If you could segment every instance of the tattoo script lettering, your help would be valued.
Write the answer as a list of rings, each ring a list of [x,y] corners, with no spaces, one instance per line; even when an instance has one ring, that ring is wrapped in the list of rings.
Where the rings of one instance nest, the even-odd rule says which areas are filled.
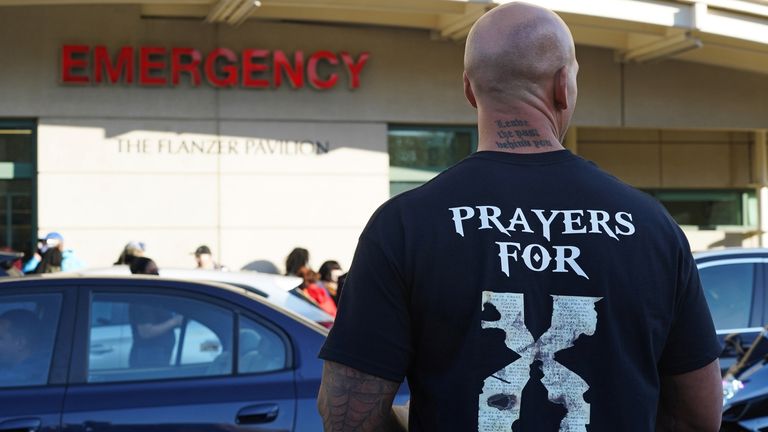
[[[549,139],[542,139],[538,129],[530,127],[527,120],[515,119],[510,120],[496,120],[497,132],[496,130],[497,137],[496,144],[498,148],[503,149],[529,148],[532,147],[536,148],[549,147],[553,145]]]

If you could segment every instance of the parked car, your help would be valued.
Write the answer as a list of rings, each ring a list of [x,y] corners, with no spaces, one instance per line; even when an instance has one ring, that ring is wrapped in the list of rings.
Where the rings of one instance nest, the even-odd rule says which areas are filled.
[[[225,284],[184,281],[145,276],[115,277],[56,276],[2,280],[0,289],[0,430],[73,432],[160,431],[317,431],[323,429],[315,404],[323,365],[317,356],[328,330],[308,319],[273,304],[251,290]],[[148,345],[156,352],[138,360],[134,354],[141,346],[145,353]],[[405,385],[397,401],[407,400]],[[164,335],[154,342],[151,334]]]
[[[768,284],[768,248],[730,248],[694,254],[705,296],[709,306],[718,335],[725,349],[721,357],[721,367],[724,371],[734,364],[738,355],[749,347],[768,322],[768,302],[766,302],[766,288]],[[730,336],[730,342],[726,344],[725,339]]]
[[[768,366],[768,360],[765,356],[768,352],[768,333],[763,333],[757,337],[749,349],[727,373],[723,378],[723,415],[721,432],[759,432],[768,430]]]
[[[250,271],[224,271],[193,269],[163,268],[159,270],[160,277],[165,277],[184,280],[221,282],[247,289],[262,296],[275,305],[286,308],[320,324],[327,328],[332,326],[334,318],[309,301],[306,297],[298,293],[298,288],[302,281],[299,277],[269,274]],[[113,267],[79,270],[78,274],[87,275],[130,276],[130,271],[127,265],[118,265]]]

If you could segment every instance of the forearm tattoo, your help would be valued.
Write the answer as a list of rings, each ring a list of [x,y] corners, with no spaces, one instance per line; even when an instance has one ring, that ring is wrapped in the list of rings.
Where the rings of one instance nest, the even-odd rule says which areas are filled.
[[[511,120],[496,120],[495,125],[497,129],[496,134],[496,144],[498,148],[505,149],[514,149],[524,147],[533,147],[537,148],[548,147],[553,147],[551,141],[547,139],[542,139],[538,129],[529,127],[528,120],[513,119]]]
[[[404,431],[398,423],[392,411],[392,402],[400,384],[363,373],[357,370],[337,363],[326,361],[324,367],[323,378],[318,399],[318,408],[323,419],[324,428],[325,432],[387,432]]]

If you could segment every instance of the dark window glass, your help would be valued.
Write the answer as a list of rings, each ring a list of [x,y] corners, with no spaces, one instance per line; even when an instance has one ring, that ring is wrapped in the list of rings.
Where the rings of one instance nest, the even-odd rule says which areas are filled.
[[[0,387],[36,386],[47,384],[49,372],[58,325],[61,306],[61,296],[57,294],[33,294],[29,295],[0,296]]]
[[[228,310],[199,301],[186,298],[161,295],[131,294],[96,294],[92,300],[89,357],[89,382],[139,381],[160,379],[223,375],[232,374],[232,351],[233,314]]]
[[[24,252],[27,256],[31,256],[35,242],[36,230],[36,220],[33,203],[34,198],[35,156],[35,135],[33,122],[12,123],[0,121],[0,248],[10,248],[16,251]]]
[[[285,368],[287,359],[285,343],[277,333],[254,321],[244,317],[240,319],[238,373],[260,373],[280,370]]]
[[[742,190],[645,190],[660,201],[675,220],[682,225],[691,225],[706,229],[713,229],[718,226],[745,226],[752,227],[757,225],[757,200],[754,191]]]
[[[744,328],[749,327],[753,293],[754,271],[755,267],[754,263],[735,263],[729,264],[715,265],[699,269],[702,285],[715,325],[718,330]]]
[[[388,148],[390,160],[390,194],[394,195],[418,186],[428,181],[440,172],[455,164],[475,150],[477,145],[477,136],[475,128],[451,127],[412,127],[391,127],[388,133]]]

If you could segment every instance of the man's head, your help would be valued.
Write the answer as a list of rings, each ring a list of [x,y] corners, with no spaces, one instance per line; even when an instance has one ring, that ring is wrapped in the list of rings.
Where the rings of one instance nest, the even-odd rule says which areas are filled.
[[[46,250],[56,248],[62,251],[64,246],[64,241],[63,237],[60,233],[56,232],[49,232],[41,241],[43,244],[42,252],[45,252]]]
[[[303,248],[297,247],[292,250],[288,256],[286,260],[286,275],[296,275],[300,276],[300,274],[303,270],[304,267],[308,266],[309,258],[309,254],[308,250]]]
[[[577,95],[576,77],[578,70],[573,39],[567,26],[556,14],[546,9],[525,3],[515,2],[497,7],[480,18],[471,29],[466,42],[464,63],[465,71],[465,93],[471,104],[480,110],[496,114],[515,116],[526,110],[535,110],[543,113],[553,125],[561,140],[564,135],[573,113]]]
[[[132,274],[159,275],[159,270],[157,264],[153,260],[146,257],[134,257],[131,261],[129,265],[130,270]]]
[[[0,315],[0,367],[6,367],[13,366],[25,360],[32,355],[37,348],[39,341],[39,335],[38,335],[40,323],[35,314],[30,311],[21,309],[14,309],[6,312]]]
[[[215,268],[215,265],[210,248],[206,245],[201,245],[196,249],[194,253],[197,264],[197,268],[206,269],[211,269]]]

